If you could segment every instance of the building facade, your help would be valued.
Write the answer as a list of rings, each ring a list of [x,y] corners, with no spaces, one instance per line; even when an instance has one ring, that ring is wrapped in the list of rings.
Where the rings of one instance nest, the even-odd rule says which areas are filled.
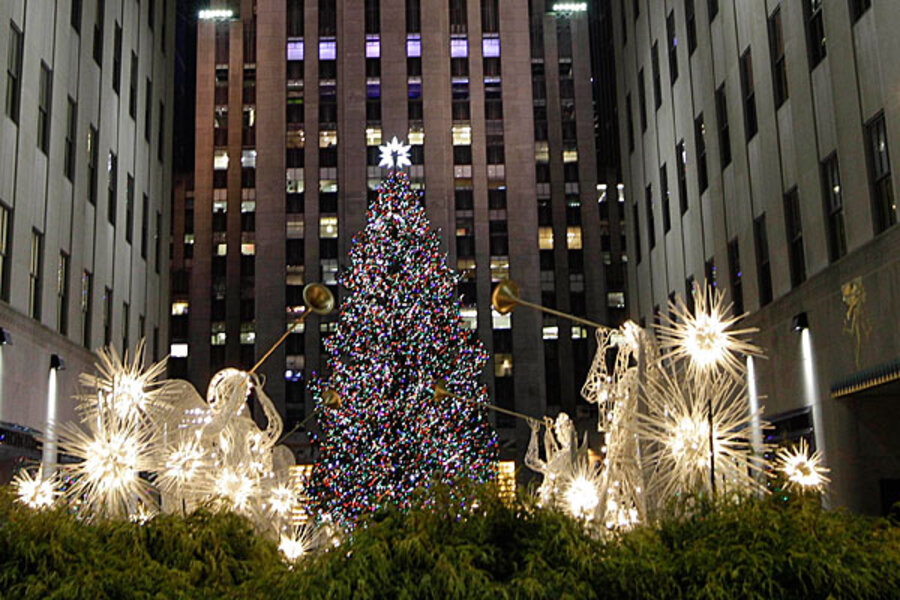
[[[893,430],[898,414],[900,340],[895,316],[900,308],[896,184],[892,175],[900,143],[900,50],[895,33],[900,19],[895,3],[877,0],[822,1],[626,0],[613,2],[623,173],[627,194],[630,314],[650,325],[675,294],[688,296],[694,285],[706,281],[726,291],[738,314],[747,311],[749,325],[760,328],[755,340],[773,360],[750,361],[750,402],[765,404],[765,415],[775,426],[769,441],[780,443],[806,436],[824,455],[831,472],[830,502],[869,512],[885,512],[900,496],[900,444]]]
[[[10,431],[42,431],[52,439],[54,427],[47,421],[72,419],[78,373],[94,369],[92,351],[104,345],[133,352],[140,339],[146,338],[148,360],[165,356],[168,336],[168,247],[171,167],[172,71],[174,51],[174,0],[140,1],[67,0],[43,1],[11,0],[0,3],[0,62],[7,66],[0,88],[5,104],[0,120],[0,266],[0,326],[8,343],[0,345],[0,420]]]
[[[525,298],[602,321],[608,319],[604,256],[613,234],[601,228],[597,169],[587,14],[554,15],[542,0],[477,0],[382,2],[375,0],[244,0],[214,3],[213,8],[233,10],[231,18],[200,18],[197,39],[196,157],[193,178],[177,185],[174,223],[173,276],[172,373],[188,375],[202,390],[215,370],[227,365],[251,366],[299,315],[303,284],[322,281],[340,298],[336,277],[346,265],[352,237],[364,227],[367,202],[376,192],[384,171],[378,167],[378,146],[395,136],[412,144],[410,178],[423,193],[431,225],[440,229],[449,260],[461,273],[462,316],[491,352],[485,380],[497,405],[536,416],[560,410],[576,414],[580,386],[589,365],[588,332],[522,309],[504,317],[491,311],[492,286],[507,277],[517,281]],[[269,393],[292,426],[313,410],[304,382],[324,365],[321,340],[333,330],[333,318],[312,318],[262,365]],[[497,421],[509,455],[524,451],[527,426],[500,416]]]

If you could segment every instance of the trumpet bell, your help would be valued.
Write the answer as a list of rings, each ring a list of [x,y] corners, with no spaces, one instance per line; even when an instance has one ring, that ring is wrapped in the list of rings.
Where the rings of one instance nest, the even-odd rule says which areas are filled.
[[[500,314],[504,315],[510,313],[519,302],[519,288],[515,282],[507,279],[499,283],[495,288],[492,294],[492,305]]]
[[[320,315],[326,315],[330,313],[334,310],[335,300],[331,291],[325,286],[320,283],[312,283],[305,286],[303,290],[303,296],[304,302],[310,311]]]
[[[434,392],[433,397],[436,401],[445,397],[453,396],[453,394],[448,391],[446,385],[446,381],[443,379],[436,379],[434,383]]]
[[[342,403],[342,399],[340,395],[336,390],[332,389],[326,389],[322,394],[322,398],[324,406],[330,409],[336,409],[341,407]]]

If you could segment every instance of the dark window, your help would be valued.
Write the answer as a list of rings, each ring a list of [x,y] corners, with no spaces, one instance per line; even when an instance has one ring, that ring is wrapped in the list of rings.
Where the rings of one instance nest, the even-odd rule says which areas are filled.
[[[43,234],[33,228],[31,242],[31,249],[29,275],[29,316],[40,321],[41,315],[41,308],[43,256]]]
[[[640,69],[638,77],[638,91],[639,113],[641,128],[642,132],[645,132],[647,128],[647,116],[645,94],[644,69]]]
[[[141,240],[140,249],[141,257],[146,260],[147,256],[147,239],[149,231],[149,199],[147,194],[143,194],[142,197],[141,233]]]
[[[102,65],[104,27],[105,21],[105,0],[98,0],[94,28],[92,52],[94,61],[99,65]]]
[[[753,70],[751,49],[748,47],[742,55],[740,59],[740,73],[743,101],[746,139],[749,141],[757,132],[757,117],[755,101],[755,89],[753,75]]]
[[[126,221],[125,225],[126,231],[126,242],[131,243],[133,239],[134,202],[134,196],[135,192],[134,187],[135,184],[133,175],[127,173],[126,188]]]
[[[784,207],[791,280],[792,287],[796,287],[806,279],[805,262],[802,228],[798,191],[796,185],[784,195]]]
[[[145,100],[144,123],[144,137],[147,142],[150,142],[152,126],[152,81],[148,78],[145,85]]]
[[[702,112],[695,120],[695,139],[697,172],[699,193],[701,194],[708,188],[708,179],[705,136],[706,130]]]
[[[89,271],[84,271],[82,276],[81,291],[81,305],[82,325],[82,342],[85,347],[91,349],[91,344],[92,296],[93,288],[93,280],[92,275]]]
[[[733,313],[737,316],[744,314],[744,308],[742,288],[742,273],[740,265],[739,247],[737,238],[733,238],[728,244],[728,257],[731,294],[733,305]]]
[[[678,77],[677,44],[677,40],[675,28],[675,23],[674,10],[668,14],[666,21],[666,25],[668,44],[668,53],[670,76],[670,81],[674,84]]]
[[[712,288],[717,288],[717,271],[715,263],[715,258],[711,257],[705,262],[704,273],[705,277],[705,281],[708,286]]]
[[[18,124],[21,98],[22,60],[23,46],[23,37],[21,32],[11,20],[10,25],[10,34],[8,48],[8,57],[6,103],[6,114],[14,123]]]
[[[824,0],[803,0],[803,6],[804,12],[810,69],[814,68],[826,55],[826,40],[824,26],[823,14]]]
[[[0,203],[0,300],[9,302],[11,261],[12,223],[12,210],[4,205]]]
[[[623,45],[627,43],[627,24],[626,17],[625,0],[620,0],[620,7],[621,23],[622,33]]]
[[[875,233],[880,233],[896,223],[896,204],[893,196],[891,172],[884,114],[880,113],[866,125],[867,151],[873,209]]]
[[[156,226],[154,242],[155,246],[154,250],[155,262],[155,272],[160,274],[160,270],[162,258],[161,254],[162,228],[162,215],[161,211],[156,211]]]
[[[109,346],[111,343],[112,329],[112,290],[108,287],[104,287],[103,308],[103,342],[105,346]]]
[[[627,135],[629,152],[634,151],[634,139],[633,120],[631,98],[630,94],[626,94],[626,109],[627,131]]]
[[[711,23],[718,13],[719,7],[718,0],[707,0],[708,19]]]
[[[768,20],[769,47],[772,65],[773,89],[776,108],[780,107],[789,96],[786,72],[783,30],[780,7],[778,5]]]
[[[59,257],[59,262],[57,274],[57,329],[61,335],[67,335],[68,331],[69,289],[69,256],[66,252],[61,251]]]
[[[770,260],[767,236],[765,213],[754,220],[754,236],[756,249],[757,269],[757,274],[759,290],[759,298],[760,306],[764,306],[771,302],[772,298],[772,286]]]
[[[148,26],[151,31],[154,27],[155,17],[155,0],[148,0]]]
[[[108,220],[114,227],[116,223],[117,183],[117,157],[115,153],[110,152],[108,158]]]
[[[80,33],[82,16],[82,12],[83,0],[71,0],[70,11],[70,23],[73,29],[78,33]]]
[[[450,20],[450,27],[451,33],[466,33],[467,29],[467,23],[466,0],[450,0],[449,4]]]
[[[499,33],[499,11],[498,0],[481,0],[481,8],[482,30],[485,33]]]
[[[652,185],[648,185],[645,190],[647,221],[648,245],[651,250],[655,247],[656,240],[655,239],[655,224],[653,211],[652,194]]]
[[[319,20],[318,25],[320,37],[325,36],[336,36],[336,0],[318,0],[319,16]]]
[[[98,182],[99,140],[98,130],[94,127],[90,126],[88,138],[88,157],[89,155],[88,168],[89,192],[88,199],[91,205],[96,205],[98,186]]]
[[[871,0],[850,0],[850,5],[851,17],[854,22],[858,20],[871,6]]]
[[[687,191],[686,166],[686,153],[683,139],[676,146],[675,150],[676,156],[676,171],[678,182],[680,209],[682,216],[686,213],[689,205]]]
[[[302,37],[304,34],[304,19],[303,0],[287,0],[287,37]]]
[[[651,53],[652,69],[653,82],[654,100],[655,109],[659,110],[662,100],[659,62],[659,54],[658,43],[654,42]]]
[[[420,0],[406,0],[405,4],[406,6],[406,29],[408,33],[415,33],[421,31],[420,16]]]
[[[52,72],[46,64],[42,62],[40,74],[38,105],[37,140],[38,147],[44,154],[48,154],[49,150],[51,118],[52,96]]]
[[[695,286],[695,279],[693,275],[692,275],[685,279],[685,303],[687,307],[690,314],[694,314],[695,310],[694,292]]]
[[[671,228],[670,197],[666,165],[664,163],[660,169],[659,178],[660,176],[660,193],[662,205],[662,214],[664,230],[664,233],[668,233]]]
[[[120,90],[122,51],[122,26],[116,21],[114,33],[114,50],[112,78],[112,87],[114,92],[118,94]]]
[[[509,251],[508,246],[508,226],[506,221],[492,220],[489,225],[490,239],[490,254],[496,256],[508,255]]]
[[[138,58],[136,53],[132,52],[131,57],[131,64],[129,94],[129,114],[132,119],[136,119],[138,86]]]
[[[832,153],[821,165],[824,196],[824,203],[830,260],[835,261],[845,255],[847,250],[842,198],[842,190],[840,180],[838,157],[836,153]]]
[[[728,114],[724,83],[716,90],[716,112],[718,124],[718,132],[719,148],[721,168],[724,169],[731,161],[731,149]]]
[[[364,7],[364,18],[365,34],[376,34],[380,32],[380,0],[365,0]]]
[[[64,163],[63,167],[65,177],[71,181],[74,179],[76,163],[77,103],[70,97],[68,97],[67,106],[67,116],[66,135],[64,149]]]
[[[165,140],[165,108],[164,104],[161,100],[159,103],[159,120],[157,125],[158,131],[158,138],[157,157],[159,161],[162,161],[164,152]]]
[[[638,20],[640,13],[640,1],[638,0],[633,0],[632,3],[633,16],[634,20]]]
[[[633,233],[635,248],[635,258],[637,263],[640,263],[642,259],[642,255],[640,234],[639,213],[638,203],[637,205],[636,201],[633,205]]]
[[[685,0],[685,17],[687,33],[689,55],[692,54],[695,50],[697,46],[695,6],[694,0]]]

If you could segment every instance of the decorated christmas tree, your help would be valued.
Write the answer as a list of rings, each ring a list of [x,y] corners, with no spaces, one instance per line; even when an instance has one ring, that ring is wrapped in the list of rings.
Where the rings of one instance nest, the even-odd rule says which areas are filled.
[[[482,482],[494,478],[498,443],[483,403],[488,402],[486,388],[477,381],[488,358],[485,349],[460,318],[456,285],[459,277],[447,264],[436,231],[431,229],[418,194],[410,189],[407,175],[398,171],[389,172],[368,212],[366,228],[353,240],[350,268],[339,279],[347,291],[336,330],[325,342],[330,377],[311,381],[321,432],[317,439],[320,458],[313,471],[309,491],[313,506],[345,527],[352,528],[359,517],[389,503],[408,508],[415,490],[466,479]],[[451,395],[434,395],[435,386],[442,382]]]

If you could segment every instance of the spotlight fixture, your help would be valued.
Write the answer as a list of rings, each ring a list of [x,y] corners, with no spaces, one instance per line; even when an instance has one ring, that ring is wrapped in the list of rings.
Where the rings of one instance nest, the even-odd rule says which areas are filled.
[[[65,363],[63,359],[57,354],[52,354],[50,362],[50,368],[58,371],[65,370]]]
[[[795,332],[800,332],[805,329],[808,329],[809,327],[808,317],[806,312],[802,312],[795,315],[792,319],[791,326],[791,330]]]
[[[9,331],[1,327],[0,328],[0,345],[11,345],[13,344],[11,335]]]

